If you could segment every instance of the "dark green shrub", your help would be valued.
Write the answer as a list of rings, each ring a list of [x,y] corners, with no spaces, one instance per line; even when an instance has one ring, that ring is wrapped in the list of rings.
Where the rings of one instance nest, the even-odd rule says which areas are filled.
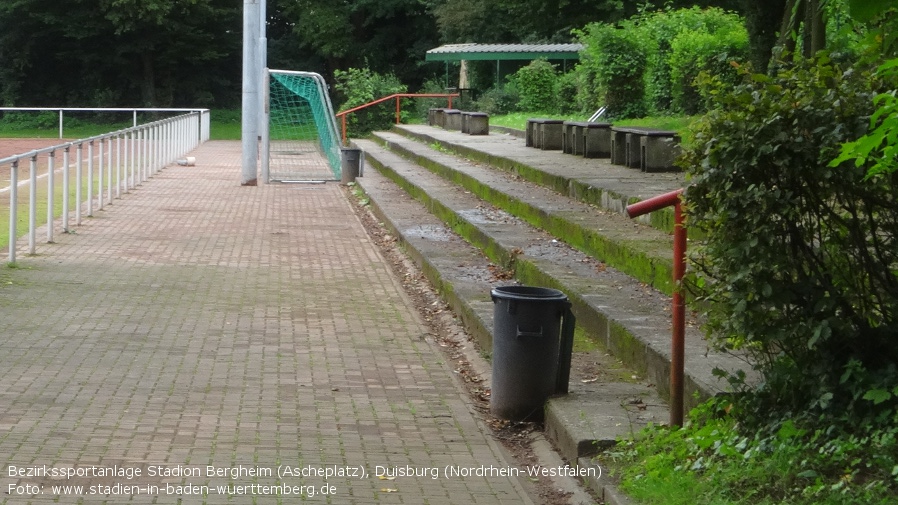
[[[573,70],[566,75],[576,85],[576,91],[574,96],[575,106],[575,111],[591,114],[600,108],[603,104],[602,99],[598,93],[597,78],[595,71],[587,65],[577,64]]]
[[[727,84],[735,85],[739,77],[732,65],[733,62],[744,62],[748,55],[748,40],[746,30],[739,26],[728,30],[719,30],[715,32],[688,31],[680,33],[671,43],[671,50],[668,59],[669,76],[671,87],[671,110],[693,115],[708,109],[695,82],[700,73],[707,72]]]
[[[646,46],[648,58],[646,77],[647,100],[655,112],[692,112],[674,103],[684,93],[697,97],[692,89],[692,81],[701,70],[710,71],[722,70],[726,72],[729,68],[718,68],[717,61],[728,56],[721,56],[728,53],[741,59],[747,51],[747,36],[742,19],[737,15],[718,8],[706,8],[693,7],[685,9],[664,9],[639,15],[633,20],[639,29],[644,31],[649,42]],[[731,44],[740,47],[739,51],[731,50]]]
[[[543,59],[537,59],[517,71],[509,77],[509,81],[517,92],[519,98],[517,109],[524,112],[553,112],[556,107],[556,83],[558,79],[557,72],[554,65]]]
[[[556,83],[556,92],[555,90],[557,109],[560,114],[569,114],[585,112],[584,108],[578,102],[578,90],[580,82],[580,76],[576,71],[571,71],[560,75]]]
[[[619,28],[604,24],[593,24],[586,27],[584,31],[577,33],[581,41],[587,47],[581,56],[581,63],[587,71],[595,73],[596,92],[602,105],[608,106],[608,116],[614,118],[642,117],[647,113],[644,78],[647,61],[644,35],[631,24],[626,23]]]
[[[0,118],[0,124],[11,127],[25,129],[51,129],[58,128],[59,117],[57,112],[49,111],[29,111],[27,112],[5,112]]]
[[[408,90],[405,85],[401,84],[396,76],[379,74],[367,68],[361,69],[351,68],[345,71],[334,70],[335,86],[340,111],[353,108],[396,93],[404,93]],[[347,115],[347,128],[349,136],[362,136],[375,130],[389,129],[395,122],[395,102],[391,100]]]
[[[492,88],[482,94],[473,104],[473,108],[480,112],[484,112],[491,115],[501,115],[508,114],[515,111],[519,101],[519,97],[514,86],[507,86],[503,88]]]
[[[708,305],[709,330],[723,346],[746,349],[765,378],[762,387],[753,393],[755,407],[769,418],[779,416],[841,424],[850,433],[862,425],[877,425],[893,417],[898,401],[898,201],[898,174],[865,180],[867,167],[850,162],[829,166],[843,142],[855,139],[868,127],[876,85],[882,85],[861,68],[841,68],[825,58],[783,69],[774,77],[746,74],[735,90],[718,80],[707,85],[718,107],[708,113],[696,135],[695,146],[686,156],[692,184],[687,193],[691,225],[703,231],[707,241],[692,252]]]

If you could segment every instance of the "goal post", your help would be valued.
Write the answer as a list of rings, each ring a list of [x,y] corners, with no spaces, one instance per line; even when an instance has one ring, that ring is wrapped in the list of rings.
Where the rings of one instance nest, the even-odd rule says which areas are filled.
[[[265,73],[263,88],[265,92],[264,118],[260,133],[262,141],[261,154],[263,181],[292,181],[341,180],[341,148],[336,119],[323,77],[318,73],[268,69]]]

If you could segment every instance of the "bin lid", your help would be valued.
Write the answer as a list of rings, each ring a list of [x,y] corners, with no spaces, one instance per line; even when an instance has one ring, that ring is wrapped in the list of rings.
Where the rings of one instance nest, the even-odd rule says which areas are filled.
[[[511,286],[502,286],[491,289],[491,296],[495,302],[496,299],[524,301],[567,301],[567,296],[562,292],[558,290],[550,288],[526,286],[513,285]]]

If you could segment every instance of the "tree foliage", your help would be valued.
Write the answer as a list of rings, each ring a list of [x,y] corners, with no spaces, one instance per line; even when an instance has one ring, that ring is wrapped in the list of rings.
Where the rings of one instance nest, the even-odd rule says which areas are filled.
[[[318,71],[329,77],[334,71],[367,66],[379,73],[396,75],[404,82],[416,88],[427,78],[420,69],[426,51],[436,46],[438,41],[436,23],[426,4],[420,0],[357,0],[342,2],[327,0],[277,0],[270,7],[281,23],[291,26],[290,32],[279,34],[292,42],[295,46],[283,48],[305,54],[306,59],[320,66],[306,69]],[[274,38],[272,44],[282,47]],[[278,58],[278,54],[271,54],[271,58]]]
[[[206,106],[236,100],[240,95],[232,89],[240,74],[240,11],[226,0],[148,0],[80,0],[76,2],[54,2],[47,0],[15,0],[0,3],[0,95],[4,103],[36,105],[140,105],[153,106],[176,105]]]

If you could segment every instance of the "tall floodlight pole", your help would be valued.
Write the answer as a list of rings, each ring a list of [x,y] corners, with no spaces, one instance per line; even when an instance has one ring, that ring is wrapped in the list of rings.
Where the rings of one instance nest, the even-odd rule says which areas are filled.
[[[259,102],[259,136],[261,140],[260,153],[262,178],[265,183],[269,183],[269,124],[267,107],[269,88],[267,73],[268,68],[267,61],[267,0],[260,0],[260,26],[258,49],[259,72],[258,76],[260,85]]]
[[[242,166],[241,186],[256,186],[257,180],[258,135],[259,113],[259,77],[261,73],[258,48],[260,27],[260,2],[265,0],[244,0],[243,74],[242,89]]]

